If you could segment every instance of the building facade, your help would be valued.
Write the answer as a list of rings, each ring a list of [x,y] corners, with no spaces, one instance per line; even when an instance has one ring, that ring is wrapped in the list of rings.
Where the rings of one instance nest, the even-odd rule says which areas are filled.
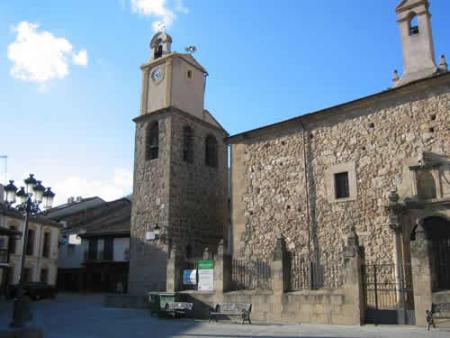
[[[80,199],[69,200],[67,204],[49,210],[49,217],[56,219],[64,225],[61,231],[61,241],[59,259],[58,284],[59,289],[67,291],[112,292],[126,293],[128,278],[131,206],[131,199],[123,198],[109,202],[96,198]]]
[[[28,240],[25,250],[25,255],[24,280],[32,282],[44,282],[52,285],[56,284],[58,264],[58,258],[59,224],[43,216],[31,217],[29,221]],[[7,268],[2,270],[4,286],[18,284],[20,276],[20,266],[23,250],[23,236],[10,236],[8,237],[3,237],[1,242],[3,250],[8,250],[7,254],[8,256]],[[9,209],[4,205],[0,203],[0,227],[23,234],[24,230],[24,217],[19,213]]]
[[[226,138],[230,150],[231,240],[221,231],[224,240],[215,253],[215,290],[212,294],[190,293],[199,308],[222,300],[254,303],[254,319],[278,321],[334,323],[423,323],[425,310],[430,309],[433,299],[450,299],[450,100],[450,76],[444,55],[436,64],[431,29],[431,17],[428,0],[403,0],[396,9],[403,47],[404,73],[394,72],[392,88],[370,96]],[[156,85],[161,78],[153,66],[171,58],[170,50],[163,43],[161,57],[144,66],[143,115],[137,119],[134,196],[132,231],[133,240],[131,261],[142,278],[135,290],[138,294],[156,287],[148,283],[158,272],[166,281],[166,289],[181,289],[179,278],[183,266],[178,257],[186,258],[185,241],[181,240],[166,266],[147,265],[151,257],[167,251],[146,244],[145,235],[157,223],[186,239],[193,227],[180,228],[176,218],[170,218],[173,206],[184,218],[183,224],[202,224],[202,219],[193,218],[191,206],[177,204],[192,197],[192,190],[179,189],[181,185],[171,183],[189,176],[189,168],[173,165],[172,160],[184,153],[170,143],[182,134],[182,128],[173,128],[172,120],[158,119],[173,114],[173,108],[161,108],[158,104],[170,102],[171,86],[177,86],[179,78],[172,76],[170,86],[163,90]],[[145,153],[148,138],[142,121],[157,118],[162,132],[159,138],[163,152],[159,162],[145,161]],[[194,206],[212,213],[227,211],[226,204],[212,204],[209,197]],[[224,194],[220,200],[226,201],[226,189],[217,190],[203,174],[203,185],[197,185],[198,191]],[[226,161],[219,162],[224,173],[221,177],[226,178]],[[150,97],[157,106],[150,108],[145,103]],[[173,66],[165,66],[169,75]],[[140,272],[149,268],[148,275]]]

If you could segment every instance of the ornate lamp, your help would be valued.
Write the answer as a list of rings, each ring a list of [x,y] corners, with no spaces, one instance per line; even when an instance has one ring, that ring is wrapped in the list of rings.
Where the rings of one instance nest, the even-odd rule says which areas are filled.
[[[30,216],[41,214],[40,204],[43,203],[44,210],[52,207],[53,201],[55,195],[50,188],[45,188],[42,184],[42,182],[35,179],[32,173],[24,181],[26,187],[21,187],[19,191],[12,181],[4,188],[8,207],[19,212],[24,214],[25,218],[23,230],[24,238],[20,263],[20,267],[19,284],[17,292],[18,296],[14,301],[13,308],[13,319],[10,325],[13,327],[23,327],[25,322],[30,316],[30,310],[25,303],[23,284],[24,282],[24,270],[26,254],[28,226]]]
[[[25,190],[27,194],[29,194],[33,193],[34,188],[37,182],[35,178],[34,179],[34,174],[30,174],[29,177],[24,180],[25,186]]]
[[[14,184],[14,180],[10,180],[8,186],[7,184],[4,188],[5,194],[5,199],[8,204],[12,204],[16,202],[16,194],[17,188]]]
[[[19,191],[18,191],[16,195],[18,199],[18,204],[23,205],[26,203],[28,196],[26,192],[24,187],[21,187]]]
[[[33,192],[34,202],[37,203],[41,203],[43,199],[43,195],[46,189],[45,188],[41,183],[43,181],[36,181],[36,183],[33,190],[34,194]]]
[[[43,194],[43,208],[46,210],[51,208],[52,207],[55,194],[56,193],[52,192],[50,187],[48,187]]]

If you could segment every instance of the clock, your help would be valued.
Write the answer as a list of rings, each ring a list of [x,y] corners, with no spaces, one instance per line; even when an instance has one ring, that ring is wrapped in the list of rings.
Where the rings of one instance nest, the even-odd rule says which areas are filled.
[[[151,74],[151,78],[153,81],[154,82],[159,82],[163,79],[164,75],[163,70],[159,67],[158,67],[153,70],[152,70]]]

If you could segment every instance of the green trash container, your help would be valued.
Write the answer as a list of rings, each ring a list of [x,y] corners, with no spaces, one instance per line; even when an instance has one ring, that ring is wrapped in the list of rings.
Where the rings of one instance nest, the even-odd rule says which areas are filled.
[[[149,292],[148,297],[150,308],[151,315],[156,315],[161,316],[165,312],[164,309],[168,308],[170,304],[180,301],[180,296],[173,292]]]

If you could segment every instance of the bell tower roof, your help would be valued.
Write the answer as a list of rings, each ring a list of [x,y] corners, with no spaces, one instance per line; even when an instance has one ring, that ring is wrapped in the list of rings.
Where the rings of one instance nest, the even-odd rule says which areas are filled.
[[[150,42],[150,48],[152,52],[151,58],[153,59],[157,59],[163,56],[171,53],[171,49],[172,39],[170,35],[165,32],[157,32],[152,38]]]
[[[421,4],[425,5],[428,9],[429,5],[428,0],[404,0],[400,2],[400,3],[396,8],[397,13],[398,11],[407,10],[413,7],[415,7]]]
[[[429,9],[430,5],[428,0],[402,0],[396,8],[397,20],[400,28],[400,32],[403,50],[404,71],[400,78],[396,72],[393,79],[395,87],[403,85],[413,81],[432,76],[441,71],[436,65],[431,23],[431,15]]]

